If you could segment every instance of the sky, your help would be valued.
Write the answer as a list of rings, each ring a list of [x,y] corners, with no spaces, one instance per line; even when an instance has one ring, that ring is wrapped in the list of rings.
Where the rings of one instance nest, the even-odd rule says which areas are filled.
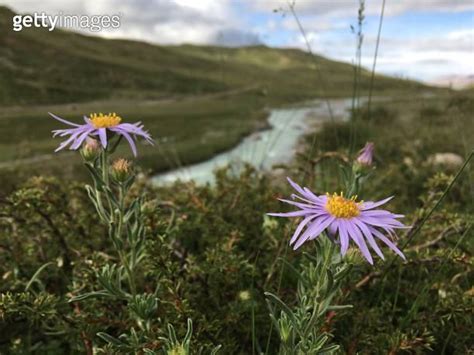
[[[45,12],[46,14],[109,15],[120,14],[120,28],[91,32],[83,28],[85,33],[112,38],[126,38],[160,44],[212,44],[235,46],[262,44],[275,47],[294,47],[306,50],[305,40],[288,7],[288,2],[283,0],[100,0],[0,0],[0,4],[8,6],[19,13]],[[376,70],[389,75],[431,82],[447,79],[474,77],[474,0],[386,0]],[[295,0],[294,8],[308,39],[312,51],[330,58],[351,63],[355,60],[357,38],[351,27],[357,31],[359,0]],[[366,0],[362,28],[363,35],[362,56],[362,66],[372,68],[383,0]]]

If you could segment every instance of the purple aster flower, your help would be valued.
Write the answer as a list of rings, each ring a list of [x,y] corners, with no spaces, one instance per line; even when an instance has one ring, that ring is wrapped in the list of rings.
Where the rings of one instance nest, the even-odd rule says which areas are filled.
[[[356,161],[360,164],[368,166],[372,165],[374,147],[374,143],[368,142],[367,142],[363,149],[360,152],[358,157]]]
[[[283,217],[303,217],[290,241],[290,245],[294,245],[295,250],[308,240],[313,240],[326,231],[332,236],[341,247],[341,254],[345,255],[348,249],[350,240],[355,243],[369,263],[374,264],[368,245],[383,259],[385,259],[377,243],[378,240],[385,244],[397,254],[405,260],[405,256],[388,237],[395,237],[395,228],[408,228],[396,219],[405,216],[398,214],[393,214],[388,211],[376,208],[388,202],[392,197],[380,201],[356,202],[356,197],[349,199],[337,194],[317,196],[307,188],[303,188],[288,178],[289,183],[299,194],[292,194],[292,199],[297,201],[280,199],[280,201],[296,206],[299,210],[286,213],[268,213],[272,216]]]
[[[124,137],[128,142],[134,155],[137,156],[137,151],[135,141],[137,136],[144,138],[148,143],[153,144],[153,140],[148,132],[144,130],[144,126],[139,122],[133,124],[127,123],[121,123],[122,118],[113,113],[105,114],[92,114],[88,117],[84,116],[85,124],[80,125],[70,122],[51,113],[49,113],[52,117],[61,122],[72,126],[72,128],[53,130],[53,137],[58,136],[62,137],[69,136],[66,140],[62,142],[55,152],[63,149],[69,145],[69,149],[73,150],[77,150],[88,136],[93,136],[98,137],[103,147],[107,148],[107,130]]]

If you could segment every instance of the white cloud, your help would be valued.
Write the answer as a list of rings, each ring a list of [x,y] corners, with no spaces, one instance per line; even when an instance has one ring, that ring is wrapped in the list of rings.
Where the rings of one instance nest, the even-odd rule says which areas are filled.
[[[446,33],[442,35],[426,37],[396,38],[386,36],[382,38],[377,59],[377,71],[387,74],[401,76],[430,81],[442,76],[455,74],[468,76],[474,74],[474,29],[461,28]],[[323,53],[330,58],[344,61],[349,63],[354,62],[356,42],[354,36],[337,37],[329,36],[324,33],[318,33],[308,32],[307,37],[314,52]],[[372,67],[374,53],[376,41],[376,36],[365,36],[362,52],[362,65],[368,68]],[[289,43],[295,43],[297,47],[305,50],[306,46],[301,34],[296,33]]]
[[[201,0],[197,1],[187,0],[92,0],[71,1],[51,0],[36,1],[28,0],[5,0],[1,2],[19,12],[45,12],[51,16],[59,13],[83,15],[106,15],[121,14],[121,25],[119,29],[103,30],[100,35],[113,38],[127,38],[163,44],[179,44],[183,43],[210,44],[219,42],[223,38],[228,40],[227,45],[238,45],[253,44],[258,42],[258,35],[246,30],[241,30],[244,26],[239,19],[238,14],[234,13],[231,0]]]
[[[433,11],[456,12],[474,10],[474,2],[470,0],[390,0],[386,2],[385,15],[392,16],[408,12],[419,11]],[[294,2],[296,11],[303,16],[309,15],[324,16],[330,15],[335,16],[353,16],[357,11],[359,4],[358,0],[295,0]],[[288,0],[246,0],[251,7],[257,10],[264,11],[270,11],[281,8],[288,9]],[[365,0],[365,13],[368,15],[378,15],[380,12],[382,0]]]
[[[325,17],[305,16],[304,18],[300,18],[300,20],[303,24],[304,29],[309,32],[314,31],[326,31],[338,29],[345,27],[348,28],[348,24],[339,22],[335,19],[329,16]],[[290,30],[299,31],[298,26],[293,17],[287,15],[282,21],[282,25],[284,29]]]

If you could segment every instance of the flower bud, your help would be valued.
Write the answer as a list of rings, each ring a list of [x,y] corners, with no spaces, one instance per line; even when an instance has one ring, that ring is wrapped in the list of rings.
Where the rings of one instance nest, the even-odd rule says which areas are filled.
[[[184,346],[180,344],[176,344],[172,349],[168,350],[167,354],[170,355],[184,355],[188,354],[188,352],[184,347]]]
[[[356,160],[357,163],[363,166],[371,166],[372,164],[374,147],[374,143],[370,142],[367,142],[363,149],[361,150],[357,159]]]
[[[112,176],[115,180],[119,182],[124,182],[130,177],[132,170],[131,162],[125,159],[121,158],[115,161],[112,165],[111,172]]]
[[[280,334],[281,340],[283,343],[287,343],[290,339],[292,331],[292,327],[290,321],[286,318],[288,317],[283,317],[285,318],[280,319],[279,324],[279,329],[278,329]]]
[[[87,161],[92,161],[100,154],[101,148],[99,142],[95,139],[87,137],[85,143],[84,143],[81,151],[83,158]]]
[[[249,291],[248,290],[244,290],[239,292],[238,296],[240,300],[245,302],[246,301],[250,300],[251,299],[251,295]]]

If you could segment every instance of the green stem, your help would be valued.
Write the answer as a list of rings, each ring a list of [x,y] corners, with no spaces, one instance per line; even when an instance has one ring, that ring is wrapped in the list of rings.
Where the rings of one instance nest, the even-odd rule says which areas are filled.
[[[104,208],[102,201],[101,193],[99,191],[98,186],[96,182],[94,182],[94,191],[95,197],[94,197],[97,204],[97,211],[103,221],[108,221],[110,218]]]
[[[272,321],[270,324],[270,328],[266,342],[265,355],[268,354],[268,351],[270,347],[271,337],[272,339],[273,328],[274,326]],[[279,277],[278,279],[277,294],[279,293],[283,280],[283,276],[285,265],[283,262],[281,267]],[[288,243],[285,243],[285,248],[283,258],[286,258],[288,251]]]
[[[129,283],[130,290],[133,296],[136,296],[137,293],[135,280],[134,275],[131,268],[130,268],[126,254],[122,251],[120,250],[118,251],[120,259],[125,268],[125,269]]]
[[[122,237],[123,220],[124,214],[124,193],[122,184],[120,184],[119,189],[119,213],[118,218],[117,233],[117,237],[120,238]]]
[[[118,221],[117,232],[116,237],[121,239],[122,237],[123,222],[124,216],[124,203],[126,192],[122,183],[121,182],[118,189],[119,193],[119,208]],[[122,262],[125,267],[129,284],[130,289],[133,296],[135,296],[137,292],[136,291],[136,286],[134,274],[131,268],[126,254],[123,250],[119,250],[119,255]]]
[[[109,185],[108,170],[108,157],[107,150],[106,148],[101,152],[100,157],[100,161],[102,176],[104,184],[107,186]]]
[[[109,223],[114,223],[115,218],[114,214],[113,205],[110,198],[109,193],[109,191],[111,191],[110,187],[109,170],[109,161],[107,148],[105,148],[101,154],[100,159],[101,157],[101,162],[102,178],[105,186],[108,190],[104,191],[105,196],[109,207],[110,215],[109,219],[110,217]]]
[[[316,288],[316,294],[313,299],[313,311],[310,319],[303,333],[303,337],[306,337],[308,333],[313,327],[314,324],[317,319],[318,312],[319,308],[317,307],[321,288],[321,284],[318,280],[317,290]],[[333,243],[330,243],[328,249],[327,253],[325,253],[325,257],[324,264],[321,270],[321,274],[319,277],[319,281],[326,277],[326,271],[329,265],[328,264],[332,259],[335,248]]]
[[[124,208],[125,190],[121,183],[118,189],[119,197],[118,215],[116,216],[114,212],[114,206],[109,195],[112,190],[110,186],[109,169],[108,159],[109,153],[107,149],[104,149],[100,156],[100,165],[103,181],[106,188],[104,192],[109,208],[109,223],[113,224],[113,223],[117,222],[117,228],[115,231],[115,239],[121,241],[123,232]],[[126,251],[119,247],[118,243],[114,243],[117,252],[120,260],[125,269],[131,293],[134,297],[136,294],[136,285],[133,271],[130,266]],[[100,197],[98,196],[99,203],[102,204]],[[118,221],[114,221],[117,217]],[[124,243],[120,243],[121,246]]]

